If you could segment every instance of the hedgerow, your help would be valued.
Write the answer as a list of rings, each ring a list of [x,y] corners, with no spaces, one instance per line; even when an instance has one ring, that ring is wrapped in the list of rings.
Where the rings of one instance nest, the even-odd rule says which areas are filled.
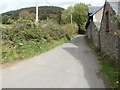
[[[40,22],[36,25],[32,22],[28,20],[24,20],[20,19],[9,27],[8,26],[3,28],[2,29],[2,36],[3,42],[2,55],[3,63],[8,62],[14,61],[27,58],[33,56],[37,54],[39,54],[44,51],[47,51],[43,49],[45,49],[50,48],[54,46],[54,42],[62,40],[62,39],[66,41],[66,39],[69,40],[71,39],[71,37],[77,34],[77,30],[78,28],[76,24],[59,25],[56,21],[52,20],[42,21]]]

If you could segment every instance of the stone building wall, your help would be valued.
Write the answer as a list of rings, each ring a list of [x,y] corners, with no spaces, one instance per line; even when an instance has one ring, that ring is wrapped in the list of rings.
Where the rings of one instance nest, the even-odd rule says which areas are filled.
[[[118,38],[118,63],[120,67],[120,35]]]
[[[99,31],[95,24],[96,23],[92,23],[92,41],[95,45],[95,46],[99,47]]]
[[[110,3],[106,2],[104,8],[105,9],[101,9],[101,11],[97,12],[97,13],[90,17],[91,19],[91,21],[90,19],[88,23],[90,24],[87,26],[87,30],[86,32],[88,39],[90,39],[95,45],[96,46],[101,48],[101,51],[105,52],[111,59],[120,64],[120,36],[119,38],[116,34],[116,31],[120,29],[117,24],[115,18],[116,12],[117,10],[118,14],[119,14],[120,10],[120,1],[118,4],[118,8],[117,5],[116,7],[114,3]],[[96,23],[96,21],[101,21],[99,20],[100,18],[96,15],[99,15],[102,11],[103,10],[102,17],[101,23],[99,27],[101,28],[99,29]],[[118,9],[118,10],[116,9],[117,7]],[[114,11],[115,9],[116,11]]]
[[[104,8],[102,6],[101,10],[98,11],[93,17],[93,22],[101,22],[102,19],[103,11]]]
[[[91,39],[90,34],[90,24],[91,26],[90,22],[86,29],[86,37],[89,39]]]
[[[94,22],[92,21],[91,21],[88,26],[86,32],[86,34],[87,38],[91,40],[95,45],[95,46],[99,47],[99,31]]]
[[[95,45],[95,46],[99,47],[100,45],[99,34],[100,28],[102,17],[103,11],[103,7],[101,7],[100,10],[99,10],[94,14],[90,16],[89,17],[89,23],[88,21],[89,25],[87,27],[86,32],[87,38],[91,40]]]
[[[115,13],[111,7],[107,2],[104,9],[102,24],[101,25],[100,36],[101,50],[105,52],[107,54],[108,54],[111,59],[116,60],[117,63],[119,61],[117,61],[119,57],[120,59],[119,54],[118,50],[119,52],[118,44],[119,46],[118,42],[119,43],[118,37],[117,37],[115,32],[116,32],[117,29],[118,31],[118,27],[116,23],[115,22],[115,18],[114,18],[116,14]],[[105,13],[109,13],[108,16],[109,14],[109,21],[108,19],[109,22],[108,23],[109,27],[107,27],[107,22],[106,21],[108,18],[107,19],[107,14]]]

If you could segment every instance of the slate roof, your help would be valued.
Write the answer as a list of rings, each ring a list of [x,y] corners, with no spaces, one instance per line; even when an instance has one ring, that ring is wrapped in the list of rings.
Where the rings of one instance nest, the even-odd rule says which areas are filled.
[[[106,2],[119,2],[120,0],[106,0]]]
[[[94,15],[104,7],[104,6],[100,7],[96,10],[96,11],[89,15],[89,16],[93,16]]]
[[[109,4],[113,9],[116,13],[116,14],[120,15],[120,0],[107,0],[105,1],[109,3]]]
[[[104,7],[105,6],[100,7],[102,6],[90,6],[89,9],[89,17],[90,17],[94,15]],[[95,23],[94,21],[94,23],[97,28],[98,31],[100,28],[101,22],[96,21]],[[87,27],[89,24],[89,19],[88,21],[85,28],[87,28]]]
[[[88,15],[90,16],[93,16],[94,15],[98,12],[103,8],[104,8],[104,6],[100,7],[99,6],[93,10],[97,10],[92,13]],[[96,26],[99,31],[101,23],[101,22],[96,21],[96,22],[93,23],[96,25]],[[92,6],[91,10],[93,8]],[[102,12],[101,11],[101,13],[102,13]]]
[[[91,6],[87,9],[89,9],[89,14],[91,14],[98,10],[100,7],[101,6]]]

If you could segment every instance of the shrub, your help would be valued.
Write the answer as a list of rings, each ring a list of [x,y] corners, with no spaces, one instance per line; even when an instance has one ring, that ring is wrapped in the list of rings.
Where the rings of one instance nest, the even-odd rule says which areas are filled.
[[[71,24],[62,25],[56,24],[58,23],[52,20],[50,20],[46,22],[40,22],[36,27],[33,22],[26,20],[17,20],[19,21],[14,24],[13,25],[11,28],[7,27],[6,28],[2,28],[2,33],[3,41],[6,42],[10,41],[14,43],[16,43],[20,41],[25,41],[23,40],[28,41],[43,42],[51,42],[57,40],[59,40],[65,37],[73,36],[77,34],[77,30],[78,28],[76,24],[75,23]]]
[[[62,43],[63,43],[68,40],[70,40],[72,36],[76,35],[76,33],[77,29],[78,29],[76,24],[59,25],[56,21],[53,20],[43,21],[40,22],[35,26],[34,22],[32,22],[28,20],[19,19],[19,20],[10,26],[9,27],[4,25],[4,27],[2,27],[2,32],[3,44],[2,53],[3,53],[2,57],[4,62],[10,62],[18,59],[22,59],[26,58],[31,57],[38,54],[39,53],[46,51],[50,49],[52,49],[50,48],[60,44],[57,42],[54,46],[54,43],[57,41],[59,41]],[[63,38],[64,40],[62,40]]]
[[[118,37],[119,35],[120,37],[120,30],[118,30],[116,32]]]
[[[45,24],[41,24],[40,22],[40,26],[45,36],[43,37],[47,38],[47,39],[52,41],[61,39],[61,38],[75,35],[77,34],[77,29],[78,29],[77,25],[73,23],[73,24],[59,25],[56,21],[52,20],[48,20],[47,22],[41,22]],[[46,37],[47,36],[49,37]]]

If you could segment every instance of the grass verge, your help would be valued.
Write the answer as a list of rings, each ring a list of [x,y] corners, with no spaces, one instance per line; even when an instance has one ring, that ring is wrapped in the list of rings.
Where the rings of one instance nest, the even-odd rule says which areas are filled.
[[[101,67],[101,72],[105,74],[104,75],[107,80],[111,86],[111,88],[118,88],[116,89],[120,90],[120,89],[119,85],[120,87],[118,76],[118,67],[114,65],[114,64],[110,62],[110,58],[103,52],[99,51],[101,50],[95,46],[90,40],[86,39],[87,45],[95,52],[98,57],[100,61]]]
[[[45,42],[47,43],[35,42],[31,42],[33,41],[27,42],[29,41],[23,42],[21,43],[24,45],[17,45],[13,48],[8,48],[8,46],[4,45],[2,47],[2,64],[6,63],[10,63],[21,60],[29,58],[40,54],[50,50],[60,45],[61,45],[66,42],[69,41],[67,38],[63,38],[63,39],[56,41],[55,41],[51,43]],[[72,40],[72,37],[71,38]]]

